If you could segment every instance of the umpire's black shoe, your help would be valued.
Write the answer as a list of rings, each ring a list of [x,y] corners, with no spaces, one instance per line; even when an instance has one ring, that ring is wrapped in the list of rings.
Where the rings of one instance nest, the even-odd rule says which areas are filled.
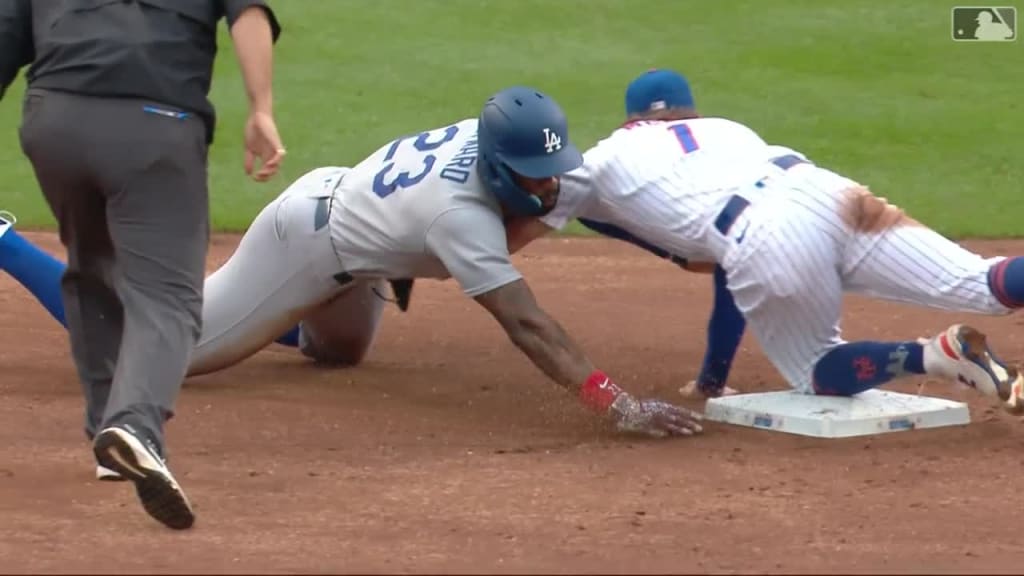
[[[119,474],[124,478],[134,482],[138,496],[148,514],[171,529],[185,530],[194,524],[194,515],[189,501],[151,442],[134,431],[129,425],[109,427],[98,433],[94,441],[94,453],[100,465]]]

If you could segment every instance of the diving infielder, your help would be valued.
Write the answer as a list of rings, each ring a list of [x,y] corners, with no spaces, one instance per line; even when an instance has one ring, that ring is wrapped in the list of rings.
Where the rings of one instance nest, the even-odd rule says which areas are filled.
[[[514,87],[497,93],[487,101],[479,117],[400,138],[385,145],[354,167],[320,167],[301,177],[258,214],[229,261],[206,280],[202,335],[192,357],[189,376],[229,367],[263,348],[301,320],[310,353],[358,358],[372,343],[381,313],[381,301],[372,293],[385,279],[454,278],[466,294],[487,309],[503,327],[512,341],[550,378],[579,395],[584,404],[611,418],[620,430],[658,436],[700,432],[699,415],[660,401],[636,398],[622,390],[592,363],[555,320],[539,308],[522,276],[511,263],[504,220],[542,215],[556,205],[559,175],[582,164],[582,156],[569,140],[567,120],[556,102],[532,88]]]
[[[806,393],[853,395],[908,374],[929,374],[946,377],[1003,400],[1006,408],[1020,411],[1023,380],[1016,368],[1005,366],[989,351],[984,334],[969,326],[957,324],[928,340],[895,342],[843,341],[839,326],[844,291],[934,308],[1000,316],[1024,306],[1024,258],[981,258],[925,227],[857,182],[816,165],[794,149],[770,145],[748,127],[723,118],[699,118],[691,111],[655,106],[645,116],[618,129],[586,153],[584,166],[563,176],[557,208],[540,219],[548,228],[562,228],[569,219],[582,216],[611,224],[668,253],[719,263],[725,272],[730,293],[770,360],[792,387]]]

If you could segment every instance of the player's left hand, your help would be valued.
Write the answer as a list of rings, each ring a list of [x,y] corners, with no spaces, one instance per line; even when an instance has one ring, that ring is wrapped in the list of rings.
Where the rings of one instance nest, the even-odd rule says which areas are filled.
[[[680,396],[688,400],[706,400],[713,397],[728,396],[739,394],[738,390],[732,388],[727,385],[723,387],[719,393],[712,392],[710,388],[699,386],[696,380],[691,380],[684,386],[679,389]]]
[[[703,420],[702,414],[656,399],[639,399],[626,392],[621,392],[608,411],[620,432],[639,434],[659,438],[667,436],[689,436],[700,433],[703,429],[699,422]]]

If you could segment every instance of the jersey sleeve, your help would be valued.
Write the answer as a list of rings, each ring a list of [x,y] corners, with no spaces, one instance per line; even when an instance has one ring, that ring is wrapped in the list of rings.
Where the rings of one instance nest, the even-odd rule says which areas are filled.
[[[7,0],[0,2],[0,99],[2,99],[9,85],[14,82],[20,68],[30,63],[34,58],[34,47],[32,39],[32,25],[31,6],[29,0]]]
[[[568,222],[582,216],[588,216],[585,212],[588,201],[592,196],[591,189],[593,184],[592,175],[592,170],[585,162],[582,166],[561,176],[559,180],[559,195],[555,206],[552,211],[539,218],[542,222],[553,229],[560,230],[566,226]]]
[[[264,11],[268,19],[271,29],[272,37],[272,41],[276,43],[280,36],[281,32],[281,26],[274,12],[265,0],[222,0],[229,29],[232,27],[242,12],[251,7],[259,7]]]
[[[462,207],[448,210],[440,215],[426,232],[426,249],[439,259],[468,296],[475,297],[520,279],[523,275],[513,266],[508,250],[505,229],[501,220],[497,215],[485,209]]]

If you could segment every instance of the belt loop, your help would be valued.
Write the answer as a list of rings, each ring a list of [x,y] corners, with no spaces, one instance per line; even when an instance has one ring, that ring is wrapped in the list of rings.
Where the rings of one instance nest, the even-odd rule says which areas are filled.
[[[783,170],[787,170],[799,164],[811,163],[794,154],[786,154],[788,155],[779,156],[771,159],[771,162]]]

